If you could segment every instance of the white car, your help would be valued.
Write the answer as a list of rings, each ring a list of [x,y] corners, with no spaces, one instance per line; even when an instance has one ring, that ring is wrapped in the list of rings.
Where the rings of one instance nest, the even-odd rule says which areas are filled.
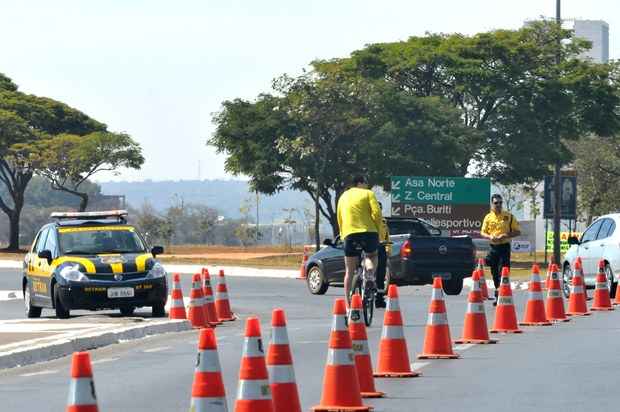
[[[581,257],[587,288],[594,288],[596,275],[598,271],[599,261],[604,260],[606,275],[611,297],[615,297],[617,282],[620,275],[614,272],[620,271],[620,213],[615,213],[602,216],[596,219],[583,233],[580,239],[574,238],[569,239],[570,248],[564,256],[562,269],[563,273],[564,292],[567,296],[576,257]]]

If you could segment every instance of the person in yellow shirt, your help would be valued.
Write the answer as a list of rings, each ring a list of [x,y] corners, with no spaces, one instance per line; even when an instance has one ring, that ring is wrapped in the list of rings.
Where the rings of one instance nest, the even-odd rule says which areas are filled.
[[[491,199],[492,203],[491,210],[484,218],[481,230],[481,236],[490,241],[490,250],[485,260],[487,265],[490,267],[495,287],[495,294],[496,300],[493,305],[497,304],[498,289],[500,285],[500,277],[502,267],[510,267],[511,249],[511,239],[520,235],[520,227],[516,218],[509,212],[503,210],[503,198],[498,194],[494,194]]]
[[[370,278],[374,279],[374,273],[377,266],[377,254],[379,243],[378,233],[382,226],[382,214],[377,200],[373,192],[369,190],[366,178],[362,176],[358,176],[353,179],[353,186],[342,194],[337,203],[337,216],[340,232],[340,236],[344,243],[345,261],[345,273],[344,286],[345,300],[349,308],[349,296],[355,271],[358,265],[360,257],[360,249],[365,252],[366,258],[363,263]]]

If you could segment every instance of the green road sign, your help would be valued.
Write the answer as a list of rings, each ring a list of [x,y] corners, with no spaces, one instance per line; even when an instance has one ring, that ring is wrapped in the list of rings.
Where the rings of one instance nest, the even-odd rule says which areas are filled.
[[[490,190],[491,184],[490,179],[486,178],[439,177],[421,176],[393,176],[391,179],[391,198],[393,203],[424,204],[481,204],[488,205],[490,197]]]

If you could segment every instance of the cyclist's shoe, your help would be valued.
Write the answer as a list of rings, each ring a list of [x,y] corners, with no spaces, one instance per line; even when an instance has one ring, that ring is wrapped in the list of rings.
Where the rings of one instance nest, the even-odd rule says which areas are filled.
[[[493,306],[497,306],[498,295],[498,291],[496,288],[495,293],[495,298],[493,302]]]
[[[386,304],[385,300],[383,296],[377,296],[375,299],[375,307],[378,308],[386,308]]]

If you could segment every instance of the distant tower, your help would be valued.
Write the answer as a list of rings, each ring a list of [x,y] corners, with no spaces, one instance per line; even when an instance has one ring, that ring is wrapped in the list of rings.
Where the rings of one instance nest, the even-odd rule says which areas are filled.
[[[607,63],[609,60],[609,26],[605,21],[599,20],[575,20],[574,25],[575,37],[581,38],[592,42],[592,48],[582,54],[582,58],[589,59],[596,63]]]

